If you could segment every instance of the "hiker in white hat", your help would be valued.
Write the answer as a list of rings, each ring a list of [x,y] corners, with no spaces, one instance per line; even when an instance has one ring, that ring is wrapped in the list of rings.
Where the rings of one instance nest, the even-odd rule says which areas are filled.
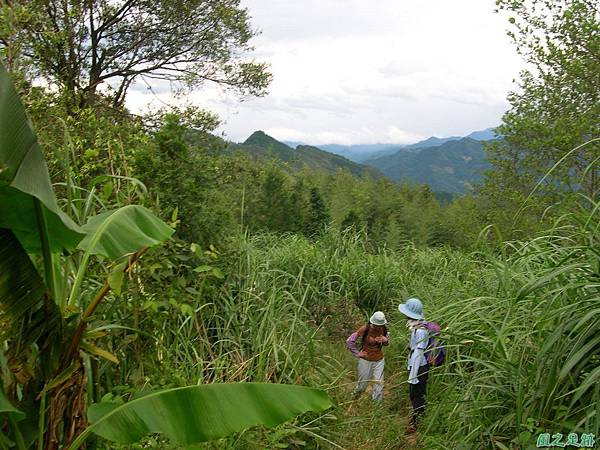
[[[368,324],[362,326],[348,337],[346,344],[351,353],[358,359],[358,381],[353,393],[353,398],[358,398],[362,392],[366,391],[368,381],[375,381],[372,392],[372,399],[377,402],[382,400],[383,396],[384,364],[383,346],[389,344],[389,337],[386,326],[387,322],[384,313],[380,311],[376,311],[371,317]],[[357,350],[356,343],[359,337],[361,340],[361,348]]]

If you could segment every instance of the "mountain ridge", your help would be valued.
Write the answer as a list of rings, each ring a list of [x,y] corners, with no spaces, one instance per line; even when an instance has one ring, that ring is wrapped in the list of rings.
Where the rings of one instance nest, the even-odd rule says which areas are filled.
[[[353,161],[335,153],[329,152],[315,146],[305,145],[299,145],[295,149],[276,139],[270,136],[261,130],[257,130],[250,135],[242,144],[231,143],[228,148],[229,152],[240,151],[247,153],[256,158],[269,158],[276,159],[289,164],[293,169],[299,169],[305,165],[318,170],[323,170],[332,173],[340,169],[346,169],[355,176],[369,175],[378,178],[383,176],[379,170],[371,166],[364,165]]]
[[[294,148],[300,145],[312,145],[323,150],[340,155],[355,162],[366,165],[368,160],[395,153],[400,150],[413,151],[422,148],[438,146],[450,141],[456,141],[467,137],[475,140],[484,141],[492,140],[498,137],[494,133],[495,126],[485,129],[472,132],[465,136],[458,136],[442,137],[432,136],[426,139],[410,144],[379,143],[371,144],[356,144],[352,145],[332,144],[317,144],[315,145],[297,141],[282,141],[287,145]]]
[[[341,168],[349,170],[354,176],[370,175],[376,177],[385,176],[396,182],[408,182],[429,185],[433,192],[459,195],[472,191],[475,185],[482,179],[483,171],[489,167],[482,143],[496,137],[492,128],[473,132],[464,137],[454,136],[443,138],[433,136],[417,143],[404,146],[386,146],[386,144],[363,144],[362,149],[369,148],[371,157],[360,163],[318,146],[296,143],[295,149],[260,130],[253,133],[241,144],[230,144],[230,151],[243,151],[257,158],[273,158],[286,163],[296,170],[305,165],[315,169],[324,170],[331,173]]]
[[[472,191],[474,186],[482,179],[483,171],[490,167],[486,159],[482,141],[465,137],[457,140],[449,140],[439,145],[420,148],[415,151],[406,151],[400,150],[396,153],[368,160],[365,163],[377,168],[385,175],[395,181],[406,181],[425,184],[429,185],[433,191],[460,194]]]

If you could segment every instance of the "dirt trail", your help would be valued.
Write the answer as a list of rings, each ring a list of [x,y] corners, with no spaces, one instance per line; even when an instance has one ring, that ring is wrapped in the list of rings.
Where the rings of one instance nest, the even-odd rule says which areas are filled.
[[[411,410],[407,386],[404,382],[406,378],[406,372],[399,367],[402,359],[394,355],[386,356],[384,399],[382,403],[378,405],[371,401],[371,384],[358,400],[352,400],[352,392],[356,379],[356,360],[347,351],[340,348],[337,354],[338,359],[349,369],[347,374],[340,382],[339,400],[341,400],[338,412],[338,426],[336,430],[337,438],[333,441],[347,450],[417,450],[422,448],[419,444],[418,434],[408,436],[404,434],[407,427]]]

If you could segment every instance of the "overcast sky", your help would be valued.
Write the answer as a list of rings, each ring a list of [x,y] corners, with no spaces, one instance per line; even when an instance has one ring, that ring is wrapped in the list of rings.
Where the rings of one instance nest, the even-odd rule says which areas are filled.
[[[219,131],[232,141],[242,141],[254,131],[260,129],[280,140],[300,141],[311,144],[410,143],[431,136],[465,135],[473,131],[497,125],[508,106],[506,96],[523,65],[505,32],[507,25],[506,17],[494,13],[494,0],[242,0],[242,4],[250,10],[253,25],[263,32],[254,41],[254,58],[270,63],[274,79],[267,96],[243,101],[221,89],[207,88],[192,93],[190,97],[195,103],[217,112],[224,122]],[[158,100],[148,91],[136,88],[129,97],[129,105],[137,110]]]

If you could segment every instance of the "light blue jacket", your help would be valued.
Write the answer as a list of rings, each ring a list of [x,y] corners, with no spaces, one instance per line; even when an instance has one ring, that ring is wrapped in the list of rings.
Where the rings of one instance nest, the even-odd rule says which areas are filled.
[[[411,352],[409,356],[407,367],[409,371],[408,383],[415,384],[419,383],[417,376],[418,368],[427,364],[427,360],[424,354],[429,338],[427,330],[419,327],[412,329],[410,339],[410,348]]]

